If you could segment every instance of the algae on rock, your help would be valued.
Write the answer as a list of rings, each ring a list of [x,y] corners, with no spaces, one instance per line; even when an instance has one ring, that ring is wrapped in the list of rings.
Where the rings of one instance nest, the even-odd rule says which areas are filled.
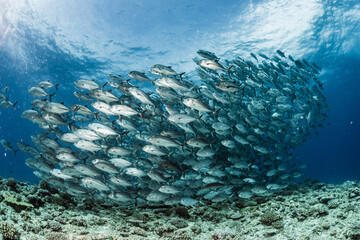
[[[8,194],[3,194],[4,201],[9,205],[14,208],[16,212],[20,212],[25,209],[28,208],[33,208],[35,207],[31,204],[26,202],[20,201],[17,200],[14,195]]]

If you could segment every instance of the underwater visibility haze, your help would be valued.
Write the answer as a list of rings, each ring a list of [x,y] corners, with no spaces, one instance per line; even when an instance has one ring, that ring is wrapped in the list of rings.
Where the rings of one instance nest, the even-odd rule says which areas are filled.
[[[206,204],[241,201],[241,208],[248,206],[242,202],[251,199],[271,199],[281,202],[277,196],[308,180],[340,185],[332,192],[339,197],[346,188],[354,202],[360,193],[355,183],[360,180],[360,4],[357,0],[338,1],[323,0],[205,1],[68,1],[0,1],[0,140],[0,176],[34,184],[44,180],[57,189],[73,196],[131,205],[152,204],[179,205],[191,210],[187,219],[194,217],[196,205],[205,208]],[[267,220],[277,215],[266,209],[259,222],[284,232],[266,232],[262,240],[275,235],[288,236],[281,219]],[[244,218],[247,214],[228,211],[224,204],[224,218],[234,221]],[[360,237],[360,228],[351,232],[336,233],[351,240]],[[192,234],[189,239],[206,239],[189,220]],[[316,195],[319,185],[308,185],[309,196]],[[155,229],[157,236],[173,239],[161,230]],[[320,210],[311,217],[333,215]],[[203,215],[204,220],[224,223],[228,221],[208,219]],[[182,219],[181,210],[174,209],[175,215]],[[221,239],[218,234],[211,233],[210,239]],[[258,239],[255,226],[254,232],[253,239]],[[318,200],[326,205],[330,200]],[[292,199],[290,193],[283,198]]]

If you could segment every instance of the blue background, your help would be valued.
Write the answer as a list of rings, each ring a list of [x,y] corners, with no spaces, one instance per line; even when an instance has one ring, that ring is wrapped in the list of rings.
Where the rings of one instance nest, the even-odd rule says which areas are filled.
[[[5,138],[14,144],[22,140],[31,144],[30,136],[39,132],[37,125],[20,118],[21,111],[31,108],[30,102],[33,98],[27,91],[29,87],[36,85],[39,81],[48,80],[61,84],[55,100],[75,103],[73,82],[80,77],[96,79],[105,83],[108,73],[125,74],[132,70],[146,71],[154,64],[172,65],[178,72],[186,71],[192,77],[195,66],[192,60],[199,48],[212,51],[222,58],[231,58],[237,55],[250,59],[250,52],[272,55],[278,48],[296,58],[304,58],[315,62],[323,68],[320,78],[324,82],[325,94],[330,108],[329,117],[330,126],[321,129],[307,142],[294,151],[299,160],[309,165],[305,176],[333,183],[340,183],[347,180],[360,180],[360,4],[358,0],[341,1],[295,0],[241,1],[177,1],[173,0],[153,1],[126,1],[44,0],[12,1],[0,0],[0,88],[9,86],[10,100],[19,102],[16,110],[0,108],[0,138]],[[32,175],[32,170],[24,164],[25,154],[20,152],[16,156],[0,147],[0,176],[5,177],[11,176],[23,181],[38,182],[37,178]]]

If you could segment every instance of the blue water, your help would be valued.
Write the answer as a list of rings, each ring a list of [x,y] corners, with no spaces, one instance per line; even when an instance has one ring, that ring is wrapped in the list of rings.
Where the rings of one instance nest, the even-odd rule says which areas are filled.
[[[20,118],[21,111],[31,108],[30,102],[33,98],[26,90],[43,80],[50,80],[55,83],[60,83],[60,89],[54,100],[75,103],[73,82],[80,77],[96,79],[105,83],[107,74],[112,73],[125,75],[132,70],[146,71],[154,64],[159,63],[172,66],[179,72],[187,71],[190,77],[195,66],[192,60],[199,48],[212,51],[222,58],[229,58],[239,55],[245,58],[250,58],[249,52],[260,52],[271,55],[278,49],[297,58],[305,58],[316,63],[323,68],[320,78],[324,82],[325,94],[330,108],[329,119],[330,126],[321,129],[305,144],[294,151],[299,161],[307,163],[306,177],[334,183],[338,183],[348,180],[360,180],[360,4],[359,0],[337,1],[299,0],[239,1],[234,0],[222,1],[168,1],[134,1],[116,0],[102,1],[40,0],[14,1],[0,0],[0,88],[9,86],[10,99],[19,102],[15,111],[11,108],[7,109],[0,108],[0,138],[5,138],[14,144],[22,140],[31,144],[30,136],[39,132],[37,125]],[[22,181],[37,182],[38,180],[24,163],[27,156],[19,151],[16,156],[0,147],[0,177],[13,177]]]

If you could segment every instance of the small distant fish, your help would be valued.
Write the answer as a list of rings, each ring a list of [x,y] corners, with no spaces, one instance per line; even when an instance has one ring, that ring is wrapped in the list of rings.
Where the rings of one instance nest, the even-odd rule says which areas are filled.
[[[258,59],[254,53],[250,53],[251,57],[253,57],[257,62],[258,60]]]
[[[0,142],[1,144],[6,150],[13,151],[16,156],[16,152],[19,150],[15,150],[12,146],[10,142],[4,139],[0,139]]]
[[[285,58],[286,57],[284,53],[280,50],[275,51],[282,57]]]
[[[6,99],[0,102],[0,106],[4,108],[8,108],[12,106],[15,110],[16,108],[16,104],[18,103],[17,101],[13,103],[10,101],[10,100]]]

